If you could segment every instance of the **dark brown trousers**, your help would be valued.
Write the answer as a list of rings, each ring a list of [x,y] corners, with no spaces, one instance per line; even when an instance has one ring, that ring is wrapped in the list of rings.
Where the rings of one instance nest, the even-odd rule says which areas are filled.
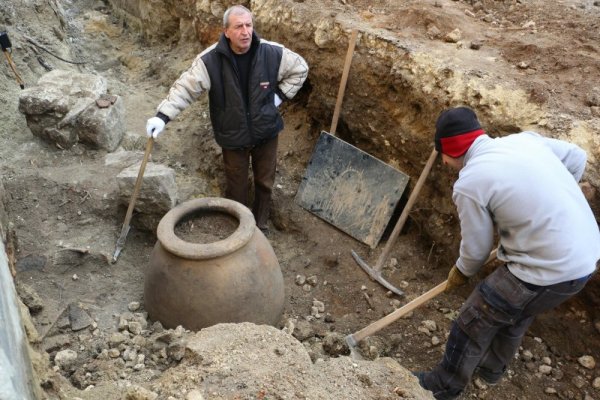
[[[254,188],[254,202],[251,208],[258,228],[266,228],[269,215],[272,190],[275,178],[277,156],[278,136],[260,145],[251,148],[234,150],[222,149],[226,181],[226,197],[249,207],[249,189],[248,170],[251,161],[253,174]]]

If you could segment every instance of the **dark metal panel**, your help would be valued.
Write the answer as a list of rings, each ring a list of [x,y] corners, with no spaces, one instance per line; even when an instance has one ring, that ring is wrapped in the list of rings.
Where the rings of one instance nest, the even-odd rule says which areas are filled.
[[[405,174],[361,150],[326,132],[322,132],[318,140],[295,199],[296,203],[356,239],[368,245],[372,248],[376,247],[407,185],[409,177]]]

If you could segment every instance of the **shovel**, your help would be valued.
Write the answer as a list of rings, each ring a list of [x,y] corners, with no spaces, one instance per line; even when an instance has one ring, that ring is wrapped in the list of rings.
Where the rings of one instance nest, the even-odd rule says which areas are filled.
[[[446,280],[433,288],[396,310],[384,317],[372,323],[366,327],[356,332],[345,337],[346,342],[350,348],[352,354],[356,354],[356,345],[361,341],[367,337],[382,329],[403,316],[412,311],[441,293],[445,290],[448,281]],[[490,254],[484,265],[496,258],[497,248],[490,253]]]
[[[372,248],[376,247],[408,182],[407,175],[336,136],[342,105],[357,39],[358,31],[354,28],[350,38],[329,133],[322,130],[295,198],[297,204],[354,238],[368,245]]]
[[[12,46],[11,42],[8,36],[7,32],[3,31],[4,32],[0,32],[0,46],[5,56],[10,67],[15,75],[15,77],[21,89],[25,89],[25,84],[23,80],[17,71],[16,66],[11,56]]]
[[[360,257],[354,250],[350,252],[357,263],[372,279],[377,281],[386,288],[399,296],[403,296],[404,292],[393,285],[384,278],[382,274],[382,269],[387,260],[392,247],[401,231],[416,200],[437,156],[438,152],[434,148],[429,158],[401,214],[388,241],[375,266],[372,268],[364,261]]]
[[[112,259],[112,263],[115,263],[125,244],[126,238],[130,228],[130,223],[135,203],[141,187],[144,172],[148,159],[153,147],[154,141],[153,137],[149,137],[146,146],[145,152],[135,184],[122,228],[120,236],[117,241],[115,251]]]

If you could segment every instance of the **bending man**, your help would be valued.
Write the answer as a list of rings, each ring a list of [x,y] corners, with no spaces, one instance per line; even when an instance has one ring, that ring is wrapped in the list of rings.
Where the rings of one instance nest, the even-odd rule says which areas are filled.
[[[586,153],[578,146],[562,141],[543,137],[532,131],[492,139],[482,130],[474,111],[464,107],[445,110],[436,122],[435,145],[445,164],[459,171],[459,176],[453,187],[453,198],[460,219],[461,233],[460,255],[449,275],[446,291],[465,284],[482,266],[493,247],[495,227],[499,237],[498,259],[506,262],[477,285],[462,307],[458,316],[452,325],[443,360],[429,373],[416,373],[422,386],[433,392],[436,399],[454,399],[464,390],[475,372],[486,382],[493,384],[499,381],[517,350],[525,333],[537,315],[554,308],[580,291],[594,272],[600,256],[600,232],[594,216],[578,184],[584,172],[586,161]]]

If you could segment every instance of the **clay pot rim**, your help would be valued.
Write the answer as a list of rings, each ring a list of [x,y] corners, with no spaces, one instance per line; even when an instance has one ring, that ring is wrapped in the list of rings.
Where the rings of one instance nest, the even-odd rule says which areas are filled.
[[[187,201],[170,210],[160,221],[157,230],[157,237],[163,247],[171,253],[183,258],[197,260],[209,259],[223,256],[234,252],[248,243],[256,230],[256,224],[253,215],[249,209],[240,203],[229,199],[213,197],[206,197]],[[231,235],[222,240],[211,243],[193,243],[184,241],[175,234],[175,226],[185,217],[200,210],[224,212],[231,215],[239,220],[239,226]]]

